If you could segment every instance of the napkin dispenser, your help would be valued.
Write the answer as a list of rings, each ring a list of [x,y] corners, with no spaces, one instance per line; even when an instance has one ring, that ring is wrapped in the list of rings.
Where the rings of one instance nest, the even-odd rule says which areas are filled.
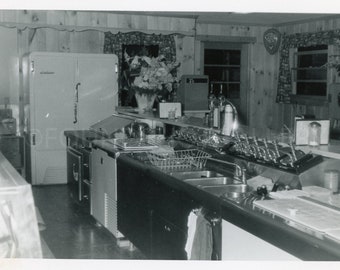
[[[295,144],[298,145],[308,145],[308,139],[309,129],[308,127],[311,122],[316,122],[320,124],[321,126],[320,144],[323,145],[327,145],[329,142],[330,124],[330,120],[326,119],[325,120],[307,119],[296,119],[295,122]]]
[[[160,103],[159,104],[159,117],[162,118],[168,118],[169,112],[170,111],[175,111],[175,118],[178,118],[182,116],[181,103],[177,102],[162,102]]]

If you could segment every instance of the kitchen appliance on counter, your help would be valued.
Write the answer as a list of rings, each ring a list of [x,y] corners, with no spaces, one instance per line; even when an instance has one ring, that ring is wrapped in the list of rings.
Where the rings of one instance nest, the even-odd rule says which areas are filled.
[[[208,112],[208,99],[209,77],[206,75],[183,75],[181,78],[177,93],[179,100],[182,104],[184,112],[188,112],[195,111],[193,112],[201,111]]]

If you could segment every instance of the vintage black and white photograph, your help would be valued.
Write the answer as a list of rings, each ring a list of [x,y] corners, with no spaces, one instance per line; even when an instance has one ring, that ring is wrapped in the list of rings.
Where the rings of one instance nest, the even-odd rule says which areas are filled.
[[[153,1],[139,2],[130,0],[120,4],[89,1],[10,3],[0,5],[0,269],[23,269],[29,265],[34,269],[80,269],[126,267],[157,268],[249,268],[282,269],[320,266],[329,269],[339,268],[340,253],[340,4],[326,0],[321,3],[288,1],[268,4],[268,1],[231,3],[215,0],[208,3],[169,1],[165,3]]]

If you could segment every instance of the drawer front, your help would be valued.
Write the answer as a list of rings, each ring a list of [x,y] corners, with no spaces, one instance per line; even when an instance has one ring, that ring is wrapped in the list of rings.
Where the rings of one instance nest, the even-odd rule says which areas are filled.
[[[67,148],[67,182],[71,189],[71,195],[75,200],[80,201],[82,200],[82,180],[83,176],[82,167],[82,154],[76,151],[71,148]]]

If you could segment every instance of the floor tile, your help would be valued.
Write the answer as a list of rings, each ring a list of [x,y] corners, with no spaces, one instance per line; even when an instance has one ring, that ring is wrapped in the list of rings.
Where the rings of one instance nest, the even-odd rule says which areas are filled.
[[[97,226],[96,220],[80,206],[73,201],[70,197],[67,185],[50,185],[46,186],[32,186],[35,203],[46,225],[46,229],[40,232],[45,242],[53,254],[55,258],[60,259],[118,259],[122,260],[141,259],[145,259],[145,257],[138,249],[131,251],[126,247],[121,248],[117,246],[115,237],[103,226]]]

